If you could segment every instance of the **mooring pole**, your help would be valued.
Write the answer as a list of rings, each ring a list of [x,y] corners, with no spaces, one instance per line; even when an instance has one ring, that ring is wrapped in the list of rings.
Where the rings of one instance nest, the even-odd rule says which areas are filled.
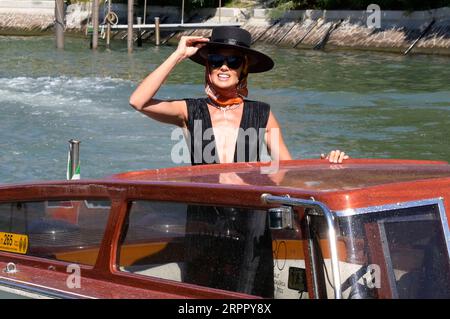
[[[147,4],[147,0],[145,0],[144,3],[144,12],[143,23],[145,26],[146,22],[146,14]]]
[[[137,45],[138,47],[142,47],[142,34],[140,25],[142,24],[142,17],[137,17],[137,24],[139,25],[138,29],[137,38]]]
[[[434,18],[425,29],[424,29],[420,35],[411,45],[403,54],[406,55],[410,52],[423,37],[431,28],[435,23],[436,22]]]
[[[109,19],[111,19],[111,0],[108,0],[108,8],[107,17],[108,17],[106,20],[107,25],[106,36],[106,48],[109,49],[110,47],[111,28],[111,24]]]
[[[80,141],[72,139],[70,140],[69,141],[69,152],[68,156],[67,175],[67,180],[80,179],[80,159],[79,155]]]
[[[56,0],[55,3],[55,29],[56,43],[56,47],[59,49],[64,49],[64,27],[65,29],[64,18],[65,13],[64,6],[64,0]]]
[[[160,45],[160,19],[159,17],[155,17],[155,45],[158,46]]]
[[[93,31],[92,38],[92,49],[97,49],[98,47],[98,42],[99,22],[99,0],[93,0],[92,5],[92,21]]]
[[[131,53],[133,52],[133,29],[134,15],[133,10],[134,4],[134,0],[128,0],[128,21],[127,44],[128,52]]]
[[[181,24],[184,24],[184,6],[185,2],[186,1],[182,0],[181,15]]]

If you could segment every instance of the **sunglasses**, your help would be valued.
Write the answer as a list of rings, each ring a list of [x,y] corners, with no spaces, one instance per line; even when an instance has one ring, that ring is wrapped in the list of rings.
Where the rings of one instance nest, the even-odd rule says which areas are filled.
[[[227,66],[232,69],[237,69],[243,64],[244,58],[241,56],[225,56],[217,54],[209,54],[208,57],[208,61],[210,66],[215,69],[221,67],[226,63]]]

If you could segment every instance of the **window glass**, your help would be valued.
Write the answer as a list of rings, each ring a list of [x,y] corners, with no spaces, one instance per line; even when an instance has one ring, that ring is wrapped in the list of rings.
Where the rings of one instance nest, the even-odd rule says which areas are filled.
[[[450,270],[448,250],[444,230],[438,204],[368,213],[346,217],[339,218],[340,233],[339,240],[345,243],[346,248],[345,253],[340,256],[341,279],[343,283],[344,296],[359,298],[450,298]]]
[[[60,200],[56,201],[24,202],[0,203],[0,250],[10,252],[89,265],[94,265],[98,254],[99,248],[105,229],[110,209],[110,204],[108,200]]]
[[[273,298],[274,292],[274,267],[271,235],[267,225],[267,215],[265,211],[228,207],[215,207],[163,202],[133,201],[131,205],[118,256],[119,269],[123,271],[215,288]]]

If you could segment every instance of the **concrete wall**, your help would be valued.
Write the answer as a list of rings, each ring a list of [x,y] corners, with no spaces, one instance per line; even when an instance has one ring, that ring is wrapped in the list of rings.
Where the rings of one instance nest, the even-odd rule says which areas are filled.
[[[435,25],[417,45],[417,49],[425,52],[450,54],[450,8],[442,8],[433,10],[412,12],[394,11],[381,11],[381,28],[376,32],[372,29],[367,27],[367,19],[373,13],[364,11],[328,10],[300,10],[283,12],[267,9],[215,8],[199,9],[194,12],[184,12],[184,22],[219,22],[219,14],[221,22],[241,22],[243,27],[251,32],[252,36],[265,43],[288,46],[293,46],[307,34],[299,47],[313,47],[322,39],[334,22],[345,20],[331,35],[328,42],[330,46],[341,47],[360,48],[372,50],[386,50],[401,52],[415,40],[432,19],[436,20]],[[46,31],[51,30],[54,22],[54,0],[43,1],[35,0],[0,0],[0,32],[11,30],[27,30]],[[92,5],[78,4],[68,6],[66,12],[66,23],[67,29],[77,32],[85,30],[85,26],[90,17]],[[156,16],[167,17],[162,23],[176,23],[181,21],[181,13],[179,7],[169,7],[147,6],[147,23],[153,23]],[[127,24],[127,5],[113,3],[112,9],[119,17],[119,24]],[[191,35],[209,36],[210,30],[199,30]],[[143,7],[135,7],[135,17],[143,17]],[[100,12],[100,22],[102,22],[106,11],[102,6]],[[308,33],[315,21],[319,22],[312,32]],[[280,21],[275,27],[269,28],[276,19]],[[191,16],[195,16],[197,21],[190,21]],[[182,35],[180,32],[173,40]]]
[[[415,29],[419,29],[434,18],[436,21],[436,26],[450,26],[450,8],[441,8],[427,11],[405,12],[407,11],[387,11],[381,10],[381,26],[383,29],[403,27]],[[220,20],[223,22],[239,22],[260,25],[270,25],[276,13],[273,9],[251,9],[229,8],[205,8],[188,13],[184,12],[184,21],[186,22],[192,14],[196,14],[205,17],[210,16],[209,22],[218,22],[220,13]],[[360,11],[340,10],[292,10],[284,13],[279,17],[285,22],[311,19],[315,20],[322,18],[325,22],[332,21],[337,21],[341,19],[357,24],[366,24],[367,20],[371,13],[364,10]],[[181,21],[181,8],[167,6],[163,7],[155,6],[147,6],[147,18],[152,18],[156,16],[170,16],[172,21]],[[127,4],[113,4],[113,11],[117,13],[120,18],[126,20],[127,14]],[[137,8],[134,16],[143,16],[143,8]],[[100,12],[101,18],[103,15],[103,10],[101,7]]]
[[[419,29],[434,18],[437,26],[450,26],[450,8],[434,9],[436,10],[410,12],[396,11],[381,11],[381,25],[382,29],[405,27],[411,29]],[[188,21],[191,15],[195,14],[205,17],[210,17],[209,22],[218,22],[220,17],[220,22],[239,22],[262,26],[271,24],[276,12],[272,9],[257,9],[223,8],[207,8],[184,14],[184,22]],[[285,22],[311,19],[315,20],[322,18],[325,22],[343,19],[354,24],[365,25],[370,14],[365,11],[333,10],[291,10],[281,14],[278,18]],[[0,13],[31,14],[45,14],[54,15],[55,0],[0,0]],[[155,6],[147,6],[147,22],[152,24],[154,16],[167,16],[171,22],[181,22],[181,8],[168,6],[163,7]],[[75,27],[76,23],[71,15],[75,14],[84,17],[78,21],[86,20],[86,16],[91,12],[90,5],[81,4],[67,6],[67,15],[71,20],[71,27]],[[112,9],[119,17],[121,23],[126,23],[127,15],[127,4],[112,3]],[[136,7],[135,16],[143,16],[143,8]],[[105,9],[100,7],[100,20],[103,20]]]
[[[54,24],[55,8],[55,1],[53,0],[44,1],[36,0],[0,0],[0,34],[39,34],[43,32],[47,32]]]
[[[420,29],[424,24],[429,23],[434,17],[437,26],[450,26],[450,7],[425,11],[417,11],[413,12],[399,11],[385,11],[381,10],[381,28],[385,29],[403,27],[414,29]],[[325,22],[332,21],[337,21],[341,19],[349,21],[351,23],[361,24],[366,24],[368,17],[372,14],[365,11],[335,10],[293,10],[287,12],[280,16],[281,20],[288,21],[303,20],[310,19],[315,20],[322,18]],[[271,15],[270,9],[254,9],[252,15],[251,22],[255,24],[269,24]]]
[[[54,15],[55,5],[55,0],[0,0],[0,13],[7,13],[38,14],[49,14]]]

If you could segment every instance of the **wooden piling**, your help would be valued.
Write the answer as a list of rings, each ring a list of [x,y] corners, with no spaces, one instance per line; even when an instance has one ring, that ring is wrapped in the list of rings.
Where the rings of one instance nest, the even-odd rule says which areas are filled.
[[[92,5],[92,23],[93,27],[92,42],[92,49],[97,49],[98,47],[98,42],[99,22],[99,0],[93,0]]]
[[[142,47],[142,32],[140,27],[138,27],[137,34],[137,45],[138,47]],[[137,17],[137,24],[140,25],[142,24],[142,17]]]
[[[128,16],[127,20],[128,25],[127,36],[127,44],[128,52],[131,53],[133,52],[133,32],[134,12],[133,13],[134,6],[134,0],[128,0]]]
[[[406,55],[410,52],[423,37],[431,28],[435,23],[436,22],[434,18],[425,29],[424,29],[420,35],[411,45],[403,54]]]
[[[64,20],[65,13],[64,6],[64,0],[56,0],[55,3],[55,27],[56,47],[59,49],[64,49],[64,31],[65,27]]]
[[[158,46],[160,45],[160,19],[159,17],[155,17],[155,45]]]
[[[108,1],[108,11],[107,16],[108,18],[106,22],[107,23],[106,36],[106,48],[109,49],[110,49],[110,45],[111,31],[111,24],[109,20],[111,16],[111,1],[112,0]]]
[[[181,24],[185,23],[184,22],[184,9],[185,11],[184,6],[184,0],[182,0],[181,13]]]
[[[144,3],[144,12],[143,23],[145,26],[146,22],[147,8],[147,0],[145,0]]]

